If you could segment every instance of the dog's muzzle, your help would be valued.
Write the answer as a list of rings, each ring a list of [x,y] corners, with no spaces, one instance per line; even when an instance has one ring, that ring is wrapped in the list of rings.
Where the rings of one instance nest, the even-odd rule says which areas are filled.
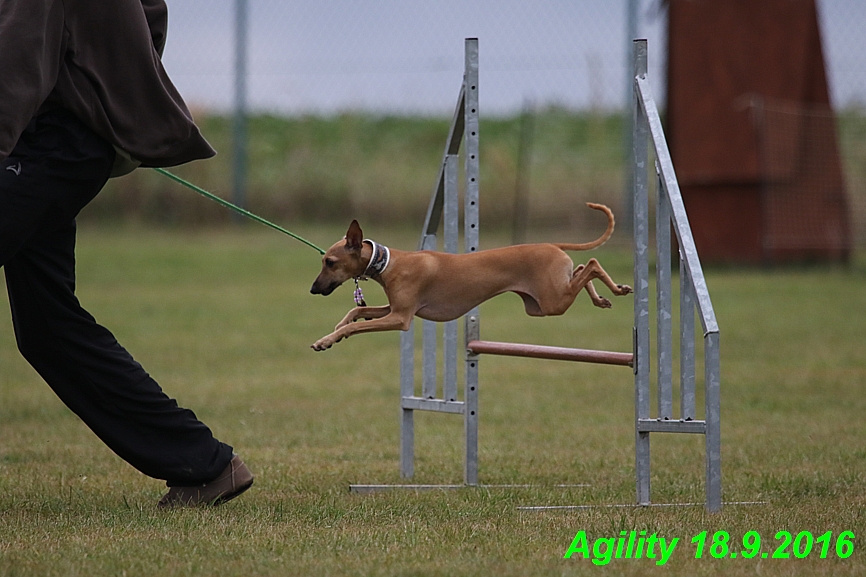
[[[320,294],[324,296],[330,295],[341,283],[332,283],[327,286],[323,288],[318,286],[319,282],[314,282],[310,290],[310,294]]]

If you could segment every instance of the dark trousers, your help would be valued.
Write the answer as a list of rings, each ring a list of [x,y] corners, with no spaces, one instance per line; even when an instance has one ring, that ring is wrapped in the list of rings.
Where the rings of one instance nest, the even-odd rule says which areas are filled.
[[[16,338],[20,351],[66,405],[82,419],[116,454],[147,475],[167,481],[169,485],[195,485],[215,479],[232,459],[232,448],[216,440],[207,426],[200,422],[192,411],[178,406],[102,325],[81,307],[75,295],[75,242],[77,213],[98,193],[108,179],[115,156],[114,149],[66,111],[53,111],[34,118],[11,154],[0,166],[0,264],[4,269]]]

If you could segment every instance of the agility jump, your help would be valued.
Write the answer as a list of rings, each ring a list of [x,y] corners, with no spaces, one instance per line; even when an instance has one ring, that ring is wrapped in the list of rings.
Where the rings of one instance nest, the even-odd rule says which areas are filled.
[[[657,110],[647,82],[646,40],[634,41],[634,115],[633,138],[634,194],[634,350],[630,353],[486,341],[480,339],[479,310],[475,307],[464,315],[465,375],[464,400],[457,399],[458,321],[445,322],[443,348],[444,362],[442,394],[438,396],[436,322],[422,320],[423,343],[421,396],[416,396],[414,330],[401,332],[401,474],[408,479],[414,475],[414,410],[463,414],[465,433],[464,486],[478,486],[478,431],[479,355],[500,355],[595,363],[630,367],[634,374],[635,390],[636,496],[638,505],[650,505],[650,434],[662,432],[706,435],[706,508],[713,512],[721,509],[719,331]],[[430,201],[418,250],[438,250],[437,231],[442,223],[444,252],[456,253],[458,249],[458,155],[463,141],[465,164],[464,213],[464,241],[466,253],[478,251],[479,226],[478,219],[478,40],[473,38],[465,40],[465,73],[436,184]],[[648,146],[651,141],[655,152],[658,189],[656,212],[656,329],[657,415],[652,418],[650,409],[649,206]],[[673,356],[671,268],[671,227],[675,231],[680,253],[680,417],[673,418]],[[703,330],[705,420],[695,419],[696,310]],[[417,485],[351,485],[351,491],[364,492],[402,487],[417,488]]]

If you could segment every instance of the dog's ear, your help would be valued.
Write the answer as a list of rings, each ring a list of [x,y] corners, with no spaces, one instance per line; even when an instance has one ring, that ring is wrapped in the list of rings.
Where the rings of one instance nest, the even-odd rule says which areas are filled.
[[[357,220],[353,220],[346,234],[346,248],[353,250],[360,250],[363,242],[363,233]]]

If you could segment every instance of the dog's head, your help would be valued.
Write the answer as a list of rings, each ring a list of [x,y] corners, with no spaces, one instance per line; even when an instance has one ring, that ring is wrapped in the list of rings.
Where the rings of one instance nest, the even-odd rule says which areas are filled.
[[[367,263],[362,262],[363,233],[357,221],[353,220],[344,239],[336,243],[328,249],[322,258],[322,269],[312,286],[310,292],[316,294],[329,295],[338,287],[347,280],[361,276],[365,271]]]

